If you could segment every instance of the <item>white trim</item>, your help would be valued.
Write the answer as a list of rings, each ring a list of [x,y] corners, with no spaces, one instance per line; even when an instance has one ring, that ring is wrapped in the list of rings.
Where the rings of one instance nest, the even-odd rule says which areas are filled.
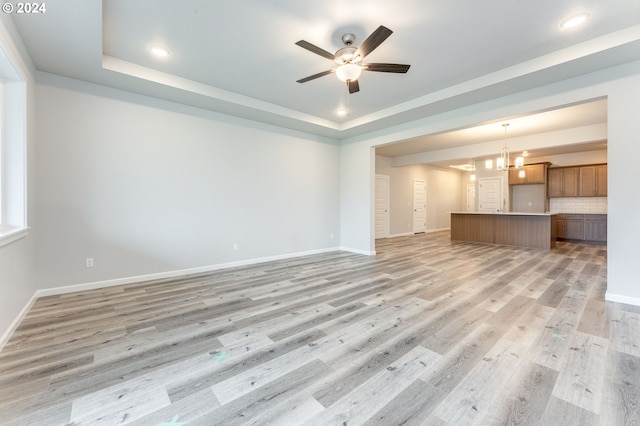
[[[412,219],[412,229],[414,234],[418,233],[422,233],[427,231],[427,183],[426,179],[413,177],[413,203],[412,208],[413,212]],[[419,182],[423,184],[423,188],[420,192],[424,199],[424,221],[423,226],[416,230],[417,227],[415,214],[416,210],[416,183]]]
[[[21,228],[12,228],[5,230],[0,231],[0,247],[7,245],[11,243],[27,236],[28,235],[29,227],[25,227]]]
[[[416,233],[412,232],[407,232],[405,233],[393,234],[388,236],[387,238],[393,238],[411,236],[416,235]],[[450,231],[450,227],[445,227],[447,228],[441,228],[437,229],[427,230],[423,233],[433,233],[445,231]]]
[[[11,337],[22,321],[37,299],[37,291],[26,304],[10,325],[4,332],[0,340],[0,351],[4,350],[4,347]]]
[[[406,233],[402,233],[389,235],[388,238],[395,238],[400,237],[411,236],[416,235],[412,232],[408,232]]]
[[[385,228],[385,234],[379,237],[375,235],[374,239],[388,238],[390,234],[390,176],[381,174],[375,174],[374,206],[377,208],[377,184],[378,178],[386,182],[386,191],[384,196],[385,200],[385,222],[384,226]],[[377,213],[375,219],[377,224]]]
[[[371,256],[376,254],[376,251],[368,251],[357,249],[345,247],[340,247],[339,250],[344,251],[351,252],[356,254],[360,254],[364,255]]]
[[[637,306],[640,306],[640,298],[621,295],[611,293],[606,291],[605,296],[605,301],[617,302],[620,303]]]
[[[341,250],[335,247],[323,249],[285,254],[239,261],[171,271],[108,280],[43,289],[36,291],[36,296],[40,297],[64,294],[73,292],[91,290],[108,287],[136,283],[146,281],[168,278],[214,271],[218,270],[267,262],[323,253]]]

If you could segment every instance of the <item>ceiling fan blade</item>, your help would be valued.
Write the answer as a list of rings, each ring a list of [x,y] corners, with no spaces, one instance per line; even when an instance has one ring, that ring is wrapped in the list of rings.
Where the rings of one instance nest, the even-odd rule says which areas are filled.
[[[357,50],[356,54],[363,58],[373,51],[375,49],[391,35],[393,31],[381,25],[361,44]]]
[[[308,42],[304,40],[301,40],[295,43],[295,44],[314,53],[326,58],[330,60],[334,60],[335,59],[335,55],[327,51]]]
[[[372,63],[370,64],[364,64],[362,69],[369,71],[381,72],[398,73],[407,73],[411,65],[400,64],[382,63]]]
[[[347,81],[347,83],[350,95],[359,91],[359,85],[358,80]]]
[[[304,83],[311,80],[330,74],[334,72],[334,70],[332,69],[330,70],[325,71],[306,77],[296,81],[299,83]]]

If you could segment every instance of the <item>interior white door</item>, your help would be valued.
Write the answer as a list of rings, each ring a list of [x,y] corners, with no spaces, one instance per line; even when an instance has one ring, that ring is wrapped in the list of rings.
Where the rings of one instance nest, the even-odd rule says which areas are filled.
[[[484,212],[499,212],[503,207],[502,184],[503,182],[502,177],[493,177],[491,178],[483,178],[479,179],[478,193],[479,211]]]
[[[376,175],[375,188],[375,239],[389,237],[389,182],[390,184],[389,176],[385,175]]]
[[[476,185],[474,184],[467,184],[466,210],[467,212],[471,212],[475,211],[476,189]]]
[[[413,213],[413,233],[417,233],[426,232],[426,180],[414,178]]]

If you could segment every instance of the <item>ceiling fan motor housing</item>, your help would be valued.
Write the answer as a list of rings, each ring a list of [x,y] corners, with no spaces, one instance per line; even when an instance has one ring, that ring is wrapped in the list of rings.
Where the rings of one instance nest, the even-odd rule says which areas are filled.
[[[345,47],[336,51],[335,57],[335,61],[339,64],[353,63],[357,63],[362,61],[361,55],[356,55],[357,48],[353,47]]]
[[[356,63],[363,61],[361,57],[356,55],[357,48],[352,46],[355,41],[355,35],[351,33],[347,33],[342,36],[342,41],[346,47],[344,47],[336,51],[335,56],[335,62],[339,64]]]
[[[350,46],[354,43],[356,38],[354,34],[350,33],[347,33],[342,36],[342,41],[345,45],[346,46]]]

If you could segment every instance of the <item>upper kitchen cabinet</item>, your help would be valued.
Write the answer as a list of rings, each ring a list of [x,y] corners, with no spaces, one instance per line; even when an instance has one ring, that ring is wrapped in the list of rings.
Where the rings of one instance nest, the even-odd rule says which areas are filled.
[[[548,169],[548,185],[547,189],[549,198],[558,197],[603,197],[607,196],[607,164],[599,164],[597,165],[551,168]]]
[[[607,196],[607,165],[580,166],[580,174],[579,178],[580,180],[579,195],[582,197],[603,197]]]
[[[509,169],[509,185],[532,184],[545,184],[546,169],[548,163],[541,163],[539,164],[525,165],[522,169]],[[524,176],[520,177],[520,171],[524,171]]]
[[[548,198],[557,197],[574,197],[578,196],[578,189],[579,169],[576,167],[564,167],[560,168],[548,168]]]

